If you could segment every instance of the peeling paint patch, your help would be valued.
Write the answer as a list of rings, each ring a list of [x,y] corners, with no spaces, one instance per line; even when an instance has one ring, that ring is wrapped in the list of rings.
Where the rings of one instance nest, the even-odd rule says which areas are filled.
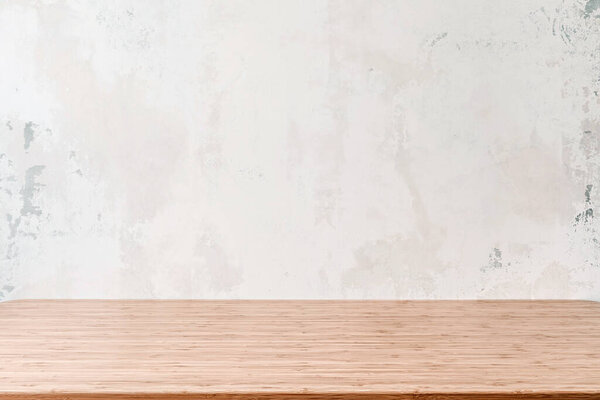
[[[591,197],[591,192],[594,186],[590,184],[586,186],[585,195],[585,201],[586,209],[576,215],[575,220],[575,225],[584,224],[588,224],[593,220],[594,216],[594,210],[592,206]]]
[[[594,13],[594,12],[600,8],[600,0],[588,0],[587,4],[586,2],[584,13],[586,17],[588,17]]]
[[[21,215],[24,216],[32,214],[35,215],[41,215],[41,209],[34,204],[33,201],[35,195],[43,185],[37,182],[37,179],[41,174],[45,167],[42,165],[36,165],[28,168],[25,174],[25,181],[20,193],[22,197],[22,204]]]
[[[489,254],[488,259],[488,264],[480,269],[483,271],[485,271],[489,269],[498,269],[503,267],[502,255],[502,251],[498,248],[493,248],[492,252]]]
[[[23,133],[24,137],[24,150],[28,150],[35,137],[35,130],[34,128],[38,126],[33,123],[34,122],[28,121],[25,125]]]
[[[586,264],[595,267],[600,266],[600,242],[598,238],[598,221],[595,215],[594,203],[592,199],[594,185],[587,184],[584,195],[585,199],[583,210],[575,216],[575,220],[573,224],[575,237],[578,243],[578,251],[584,256]]]
[[[2,299],[6,297],[6,295],[7,295],[15,289],[15,287],[11,285],[8,284],[3,286],[2,287],[0,290],[0,299]]]
[[[446,37],[447,37],[448,32],[445,32],[439,35],[432,41],[430,46],[433,47],[439,42]]]

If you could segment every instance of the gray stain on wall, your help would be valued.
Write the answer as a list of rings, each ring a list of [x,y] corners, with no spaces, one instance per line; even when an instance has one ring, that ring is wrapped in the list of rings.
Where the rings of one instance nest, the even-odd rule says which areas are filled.
[[[446,32],[443,33],[437,36],[432,41],[430,45],[432,47],[433,47],[440,41],[446,37],[448,33]]]
[[[581,212],[576,215],[574,225],[576,226],[580,224],[588,224],[593,220],[594,216],[594,210],[592,206],[591,197],[591,192],[594,186],[590,184],[586,186],[585,195],[585,210]]]
[[[586,3],[585,8],[585,12],[584,10],[585,17],[589,17],[591,15],[597,10],[600,8],[600,0],[590,0]]]
[[[20,193],[22,197],[22,204],[21,215],[24,216],[32,214],[35,215],[41,215],[41,209],[33,204],[33,198],[36,192],[37,193],[42,185],[37,180],[46,166],[40,165],[36,165],[27,169],[25,175],[25,181]]]
[[[488,257],[488,264],[480,269],[483,271],[486,271],[490,269],[498,269],[503,267],[502,255],[502,251],[498,248],[493,248]]]
[[[597,268],[600,264],[598,261],[598,250],[600,247],[600,242],[598,239],[598,231],[597,222],[595,219],[594,206],[592,198],[593,184],[587,184],[585,191],[585,203],[582,211],[575,216],[575,220],[573,224],[574,228],[574,233],[579,233],[581,243],[585,244],[586,263]]]
[[[34,139],[35,132],[34,128],[37,126],[31,121],[30,121],[25,124],[25,125],[23,133],[24,137],[24,149],[27,150],[29,149],[30,145]]]

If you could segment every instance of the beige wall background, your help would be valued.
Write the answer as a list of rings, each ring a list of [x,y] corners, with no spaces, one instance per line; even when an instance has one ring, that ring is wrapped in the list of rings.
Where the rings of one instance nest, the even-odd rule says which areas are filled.
[[[8,1],[0,3],[0,297],[4,300],[29,297],[90,298],[562,298],[600,299],[600,227],[595,207],[600,201],[600,0],[561,0],[235,1]]]

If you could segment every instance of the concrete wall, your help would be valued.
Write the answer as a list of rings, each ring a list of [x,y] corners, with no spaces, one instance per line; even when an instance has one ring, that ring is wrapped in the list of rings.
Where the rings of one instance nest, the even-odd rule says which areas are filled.
[[[567,298],[600,299],[600,226],[595,209],[600,200],[600,0],[557,0],[239,1],[5,1],[0,4],[0,299],[33,297],[202,298]]]

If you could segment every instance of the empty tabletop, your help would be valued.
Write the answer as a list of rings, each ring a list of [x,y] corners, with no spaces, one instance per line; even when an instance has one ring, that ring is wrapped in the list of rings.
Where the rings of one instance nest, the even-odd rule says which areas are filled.
[[[215,400],[318,399],[600,399],[600,303],[581,301],[241,301],[167,300],[21,300],[0,303],[0,399],[211,399]]]

